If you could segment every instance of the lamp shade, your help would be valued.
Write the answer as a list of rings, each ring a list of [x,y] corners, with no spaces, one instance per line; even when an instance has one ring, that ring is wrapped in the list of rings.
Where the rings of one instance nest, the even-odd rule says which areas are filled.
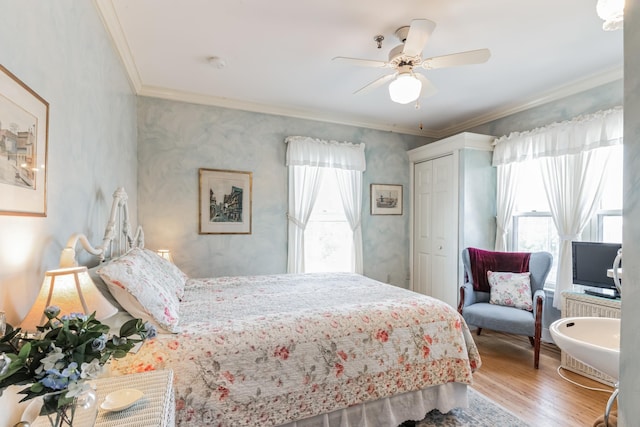
[[[389,92],[391,100],[397,103],[406,104],[417,100],[420,95],[422,84],[417,78],[410,73],[402,73],[394,80],[389,85]]]
[[[603,27],[604,31],[611,31],[623,28],[623,23],[625,0],[598,0],[596,7],[596,11],[599,17],[604,20]]]
[[[73,313],[83,313],[88,315],[94,312],[96,313],[96,319],[101,320],[109,317],[117,313],[117,308],[107,301],[96,287],[91,278],[86,267],[63,268],[46,272],[41,289],[31,309],[20,325],[22,329],[29,332],[36,331],[36,326],[40,326],[46,323],[45,308],[51,305],[59,306],[61,316]]]
[[[166,249],[160,249],[156,251],[158,255],[172,263],[173,263],[173,261],[170,250]]]

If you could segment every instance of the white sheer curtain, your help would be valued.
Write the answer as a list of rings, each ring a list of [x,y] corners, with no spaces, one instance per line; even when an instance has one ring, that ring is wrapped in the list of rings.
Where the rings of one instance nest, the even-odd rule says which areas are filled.
[[[519,167],[518,163],[510,163],[497,166],[497,193],[496,208],[497,212],[496,221],[496,230],[495,251],[507,251],[507,236],[512,227],[512,222],[518,188],[519,172]]]
[[[287,271],[290,273],[299,273],[305,271],[304,232],[317,197],[322,172],[322,168],[310,166],[289,166],[289,201],[288,224],[288,256]]]
[[[345,213],[351,229],[353,233],[353,244],[352,271],[361,274],[363,273],[362,231],[361,226],[362,198],[362,172],[358,171],[339,169],[334,169]]]
[[[304,272],[304,231],[316,199],[323,168],[335,169],[345,214],[353,232],[354,272],[362,273],[362,236],[360,223],[362,199],[362,173],[366,168],[364,152],[365,145],[315,139],[307,137],[293,136],[284,140],[288,144],[286,164],[289,168],[288,259],[288,273]]]
[[[513,133],[496,140],[493,159],[493,165],[497,167],[533,159],[540,159],[543,178],[552,216],[561,240],[559,256],[554,307],[561,308],[561,292],[572,286],[572,256],[570,242],[578,236],[591,216],[593,215],[601,197],[603,169],[608,160],[608,155],[603,155],[603,150],[596,149],[621,144],[623,137],[623,110],[621,106],[612,109],[578,117],[574,119],[521,133]],[[512,195],[508,190],[504,193],[498,188],[498,206],[503,208],[497,214],[504,214],[503,224],[512,222],[508,211],[509,199]]]
[[[572,287],[572,255],[571,242],[578,239],[585,226],[598,209],[606,177],[604,173],[611,151],[607,146],[599,149],[555,157],[548,157],[541,159],[541,167],[542,176],[552,217],[556,227],[560,241],[558,265],[555,291],[553,306],[561,310],[561,292]]]

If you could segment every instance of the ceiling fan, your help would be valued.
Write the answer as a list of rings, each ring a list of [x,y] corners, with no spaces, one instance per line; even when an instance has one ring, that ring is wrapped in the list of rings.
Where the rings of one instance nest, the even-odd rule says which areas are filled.
[[[484,63],[489,59],[491,54],[488,49],[479,49],[423,59],[421,54],[436,25],[433,21],[426,19],[414,19],[409,26],[400,27],[395,32],[395,36],[403,43],[390,50],[388,61],[383,61],[342,57],[334,57],[333,61],[362,66],[395,69],[394,73],[383,76],[358,90],[353,94],[365,94],[389,82],[389,90],[392,101],[403,104],[415,101],[421,96],[430,96],[436,93],[437,89],[423,74],[414,72],[417,67],[427,70],[464,65]],[[373,38],[380,48],[383,36],[377,36]]]

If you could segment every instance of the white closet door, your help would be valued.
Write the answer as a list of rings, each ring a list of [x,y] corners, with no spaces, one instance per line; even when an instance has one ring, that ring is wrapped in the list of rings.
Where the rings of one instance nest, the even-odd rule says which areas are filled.
[[[432,294],[431,284],[432,258],[432,222],[433,188],[433,161],[427,161],[415,164],[414,189],[414,255],[413,290],[420,293],[428,295]]]
[[[414,257],[414,290],[434,297],[444,301],[456,308],[457,302],[457,289],[456,256],[455,252],[457,219],[455,207],[455,190],[453,176],[453,154],[416,164],[414,180],[415,185],[414,240],[415,244]]]

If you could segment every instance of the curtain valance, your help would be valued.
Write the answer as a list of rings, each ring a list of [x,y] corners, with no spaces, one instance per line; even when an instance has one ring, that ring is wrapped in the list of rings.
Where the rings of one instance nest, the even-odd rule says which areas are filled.
[[[610,110],[600,111],[590,115],[582,115],[571,120],[557,123],[525,132],[515,132],[497,139],[494,143],[493,162],[494,166],[546,157],[574,154],[602,147],[621,144],[623,139],[623,107],[616,107]]]
[[[355,144],[347,142],[327,141],[308,137],[296,136],[290,136],[284,140],[288,144],[286,162],[286,166],[303,166],[326,167],[346,170],[361,171],[366,171],[366,164],[364,152],[365,147],[365,143]]]

